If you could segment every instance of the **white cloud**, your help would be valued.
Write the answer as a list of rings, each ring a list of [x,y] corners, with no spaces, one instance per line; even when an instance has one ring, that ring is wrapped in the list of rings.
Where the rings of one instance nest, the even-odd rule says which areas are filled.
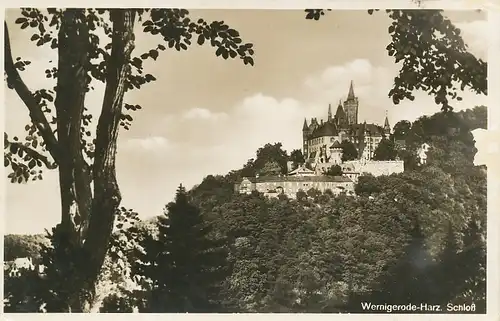
[[[314,116],[326,117],[326,105],[331,101],[334,114],[339,100],[344,100],[348,92],[348,87],[351,79],[354,83],[354,90],[359,99],[359,121],[382,123],[387,109],[389,120],[392,126],[399,120],[404,119],[412,121],[423,115],[430,115],[439,111],[440,106],[436,105],[433,97],[424,92],[415,92],[415,101],[404,100],[395,106],[388,94],[394,83],[394,78],[399,72],[398,64],[390,68],[372,65],[368,60],[358,59],[340,66],[332,66],[319,73],[314,74],[307,78],[305,85],[310,91],[309,95],[312,101],[322,106]],[[463,101],[452,101],[451,104],[455,110],[459,110],[487,104],[487,96],[479,96],[472,92],[466,90],[462,95]]]
[[[389,110],[391,126],[403,118],[412,121],[423,114],[432,114],[439,111],[439,107],[434,103],[433,98],[424,93],[417,93],[415,102],[405,101],[396,107],[387,95],[393,83],[393,77],[399,71],[373,65],[367,60],[357,59],[343,65],[331,66],[320,72],[314,73],[305,80],[302,98],[286,98],[280,99],[259,93],[245,98],[232,107],[224,109],[227,113],[217,113],[204,108],[194,108],[182,114],[167,117],[169,121],[169,141],[162,137],[152,137],[128,142],[134,146],[139,146],[146,150],[168,150],[164,165],[168,167],[177,166],[183,171],[188,171],[194,182],[211,173],[225,173],[232,169],[238,168],[250,158],[255,157],[255,150],[267,143],[281,142],[287,151],[301,148],[302,140],[301,130],[304,118],[317,117],[326,119],[328,103],[332,103],[332,111],[335,113],[339,98],[344,100],[348,92],[350,80],[354,80],[354,90],[360,101],[360,120],[382,124],[385,116],[385,109]],[[464,93],[464,100],[455,106],[457,110],[485,103],[485,97],[480,98],[470,93]],[[192,123],[193,119],[207,119],[219,121],[200,122]],[[178,153],[171,152],[174,144],[177,148]]]
[[[150,136],[152,137],[140,138],[136,138],[126,141],[124,148],[135,150],[140,149],[148,151],[161,152],[172,148],[173,146],[166,138],[159,136]]]
[[[294,97],[277,98],[261,93],[257,93],[240,100],[236,105],[221,109],[226,113],[214,112],[206,108],[193,108],[184,113],[167,115],[158,119],[158,131],[151,131],[151,136],[130,139],[121,144],[117,162],[119,178],[125,206],[133,208],[143,216],[158,215],[165,204],[171,200],[180,182],[189,188],[201,182],[204,176],[211,174],[224,174],[233,169],[239,168],[250,158],[254,157],[257,149],[267,143],[281,142],[286,150],[300,149],[302,144],[302,125],[305,117],[313,117],[326,118],[328,103],[332,104],[334,114],[339,100],[346,98],[350,81],[354,80],[354,90],[360,101],[360,121],[382,123],[387,108],[392,126],[399,119],[413,120],[423,114],[433,114],[440,109],[426,93],[419,93],[415,102],[405,102],[395,107],[387,96],[398,70],[373,65],[367,60],[357,59],[342,65],[335,65],[310,75],[305,81],[303,90]],[[486,102],[467,92],[460,106],[464,108]],[[145,194],[148,200],[144,201]]]
[[[348,91],[350,80],[354,80],[354,89],[360,100],[360,121],[382,123],[385,115],[385,109],[389,110],[391,125],[402,119],[414,120],[423,114],[433,114],[441,108],[435,104],[432,97],[424,93],[417,93],[415,102],[406,101],[396,106],[387,95],[397,71],[373,65],[367,60],[357,59],[343,65],[332,66],[307,78],[304,84],[305,94],[299,98],[286,98],[280,99],[259,93],[245,98],[231,108],[226,108],[227,113],[223,123],[199,123],[195,126],[180,122],[175,129],[187,131],[186,127],[191,127],[189,135],[184,136],[190,140],[183,143],[182,153],[170,153],[168,161],[186,168],[195,184],[204,176],[213,173],[225,173],[232,169],[238,168],[250,158],[255,157],[255,150],[267,143],[281,142],[287,151],[301,148],[302,138],[301,128],[305,117],[315,117],[326,118],[328,103],[331,102],[334,114],[339,99],[345,99]],[[465,99],[454,107],[458,110],[486,103],[486,97],[478,97],[474,94],[468,92],[463,95]],[[191,115],[213,115],[208,109],[189,110]]]
[[[219,113],[213,112],[205,108],[201,108],[197,107],[189,110],[182,115],[186,119],[196,119],[215,120],[219,120],[228,118],[226,113]]]
[[[491,39],[491,32],[497,32],[489,29],[488,20],[476,20],[469,22],[456,23],[456,27],[457,27],[461,30],[462,36],[465,42],[468,46],[469,51],[475,55],[479,58],[486,59],[488,50]]]

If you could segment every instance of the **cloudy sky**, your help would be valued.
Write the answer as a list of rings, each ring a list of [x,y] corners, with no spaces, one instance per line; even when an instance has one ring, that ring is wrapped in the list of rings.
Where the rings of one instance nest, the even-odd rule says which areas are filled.
[[[177,186],[181,183],[189,187],[198,183],[208,174],[223,174],[238,168],[254,155],[257,148],[269,142],[281,142],[288,151],[301,147],[301,130],[304,117],[326,117],[328,102],[335,107],[340,99],[345,99],[350,81],[354,81],[354,89],[360,100],[359,121],[382,123],[387,109],[391,125],[402,119],[413,120],[424,114],[432,114],[438,110],[431,97],[418,93],[415,102],[404,102],[395,107],[387,95],[399,67],[387,55],[385,48],[390,40],[387,31],[389,21],[384,12],[370,16],[364,11],[333,11],[319,21],[305,21],[303,11],[281,10],[199,10],[191,12],[194,17],[203,17],[208,20],[223,20],[239,31],[245,41],[255,43],[255,67],[245,66],[239,60],[225,61],[215,56],[213,48],[193,46],[186,52],[164,51],[156,63],[145,66],[158,78],[156,82],[126,96],[126,102],[142,104],[143,110],[137,112],[131,131],[120,131],[117,167],[117,173],[123,196],[122,205],[137,210],[142,218],[160,214],[164,205],[172,199]],[[57,177],[55,172],[45,174],[45,180],[24,185],[7,185],[6,233],[37,233],[56,224],[60,217]],[[37,48],[28,41],[30,36],[12,23],[18,16],[18,11],[8,11],[5,16],[10,29],[14,57],[19,56],[34,62],[22,75],[31,89],[52,87],[43,75],[49,60],[58,61],[51,50]],[[474,11],[445,12],[462,29],[464,38],[477,57],[486,58],[488,41],[486,14]],[[27,110],[13,91],[6,89],[6,130],[12,135],[21,135],[28,118]],[[465,93],[462,103],[454,105],[457,110],[486,103],[486,97]],[[138,34],[136,51],[140,53],[155,46],[157,39]],[[86,98],[89,107],[98,109],[103,96],[100,88]],[[476,139],[480,145],[485,132],[476,133]],[[476,159],[481,164],[481,152]]]

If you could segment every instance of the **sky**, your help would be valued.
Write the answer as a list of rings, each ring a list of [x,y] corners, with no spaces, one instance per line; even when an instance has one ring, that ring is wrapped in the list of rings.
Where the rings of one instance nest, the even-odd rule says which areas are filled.
[[[158,81],[126,95],[125,102],[142,105],[143,109],[135,113],[133,125],[129,131],[120,130],[117,157],[117,176],[122,194],[122,206],[136,210],[142,219],[161,214],[165,205],[172,200],[177,186],[181,183],[189,188],[211,174],[224,174],[231,170],[240,168],[248,159],[254,157],[257,149],[267,143],[281,142],[286,150],[300,149],[304,117],[326,118],[329,102],[335,109],[339,100],[346,98],[351,79],[359,102],[359,120],[382,124],[387,110],[391,126],[401,119],[412,121],[422,115],[430,115],[440,110],[431,97],[417,92],[415,101],[394,105],[387,95],[399,68],[387,54],[385,48],[390,40],[387,30],[390,20],[383,11],[369,16],[365,11],[333,11],[318,21],[305,20],[303,11],[285,10],[191,10],[192,17],[223,21],[239,31],[244,41],[254,43],[256,66],[246,66],[239,60],[226,61],[216,56],[214,48],[195,45],[185,52],[163,51],[156,62],[145,65],[147,72],[154,74]],[[5,233],[40,233],[60,222],[60,212],[57,172],[46,172],[44,180],[20,185],[7,183],[6,198]],[[19,14],[15,9],[6,12],[13,54],[33,62],[21,75],[30,89],[53,87],[43,71],[58,59],[54,52],[47,48],[39,48],[30,43],[28,34],[13,23]],[[486,13],[474,11],[454,11],[445,13],[462,31],[464,40],[476,56],[486,60],[488,37]],[[28,121],[28,113],[15,92],[5,87],[5,127],[9,135],[22,135],[24,126]],[[157,46],[159,39],[142,34],[138,26],[135,52],[139,54]],[[464,101],[454,104],[455,111],[486,103],[486,97],[464,92]],[[478,130],[474,132],[479,151],[475,161],[479,165],[485,160],[486,131]],[[99,111],[104,88],[97,88],[85,100],[92,111]]]

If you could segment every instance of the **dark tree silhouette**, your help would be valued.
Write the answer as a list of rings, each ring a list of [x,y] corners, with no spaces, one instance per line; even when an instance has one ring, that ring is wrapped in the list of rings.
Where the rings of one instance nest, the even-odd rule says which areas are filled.
[[[305,160],[304,155],[303,155],[301,150],[297,149],[294,149],[290,154],[290,161],[294,162],[293,163],[293,167],[294,169],[305,162]]]
[[[164,216],[160,217],[158,221],[159,236],[158,241],[150,237],[142,244],[145,254],[139,256],[140,260],[135,266],[135,273],[153,281],[152,287],[147,296],[146,306],[142,308],[147,312],[164,313],[197,312],[210,312],[217,308],[220,308],[217,295],[222,282],[228,275],[228,268],[226,258],[226,251],[223,247],[224,243],[219,240],[213,240],[210,235],[211,226],[203,221],[199,209],[190,204],[186,191],[182,185],[178,188],[175,201],[167,205]]]
[[[341,176],[343,172],[342,173],[342,169],[340,165],[333,165],[324,172],[325,175],[332,176]]]
[[[374,153],[373,159],[378,161],[395,160],[397,156],[397,152],[395,148],[394,143],[393,141],[389,139],[383,138],[375,150]]]
[[[351,160],[354,160],[358,158],[358,152],[354,144],[348,140],[344,140],[341,144],[342,152],[342,160],[343,162]]]

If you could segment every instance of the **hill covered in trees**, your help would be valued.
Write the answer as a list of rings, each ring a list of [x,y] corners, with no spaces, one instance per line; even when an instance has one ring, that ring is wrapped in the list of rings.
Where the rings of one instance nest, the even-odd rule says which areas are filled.
[[[234,183],[253,173],[269,174],[286,170],[286,161],[301,162],[299,151],[288,154],[279,143],[266,145],[257,151],[256,158],[248,161],[242,168],[219,176],[210,175],[189,191],[180,188],[175,201],[166,206],[164,215],[148,223],[140,221],[136,213],[122,209],[118,218],[101,282],[113,285],[102,290],[100,312],[203,312],[374,312],[362,310],[361,302],[403,304],[440,303],[446,313],[446,304],[476,303],[476,312],[485,312],[486,266],[486,168],[473,163],[477,151],[471,130],[486,127],[486,106],[461,112],[443,112],[411,122],[401,121],[395,125],[392,140],[405,140],[406,149],[396,151],[397,156],[405,160],[405,172],[388,176],[361,176],[355,188],[356,197],[311,191],[294,200],[285,197],[267,198],[257,193],[247,195],[234,193]],[[431,146],[426,164],[418,165],[415,149],[424,142]],[[47,277],[39,282],[53,287],[54,278],[65,274],[60,267],[48,266]],[[48,302],[47,297],[37,294],[41,301]],[[58,310],[56,305],[46,309]],[[20,308],[6,304],[13,310]]]
[[[49,240],[42,234],[30,235],[8,234],[4,236],[4,261],[12,261],[17,258],[30,257],[35,260],[40,259],[40,253],[43,245],[49,244]]]

